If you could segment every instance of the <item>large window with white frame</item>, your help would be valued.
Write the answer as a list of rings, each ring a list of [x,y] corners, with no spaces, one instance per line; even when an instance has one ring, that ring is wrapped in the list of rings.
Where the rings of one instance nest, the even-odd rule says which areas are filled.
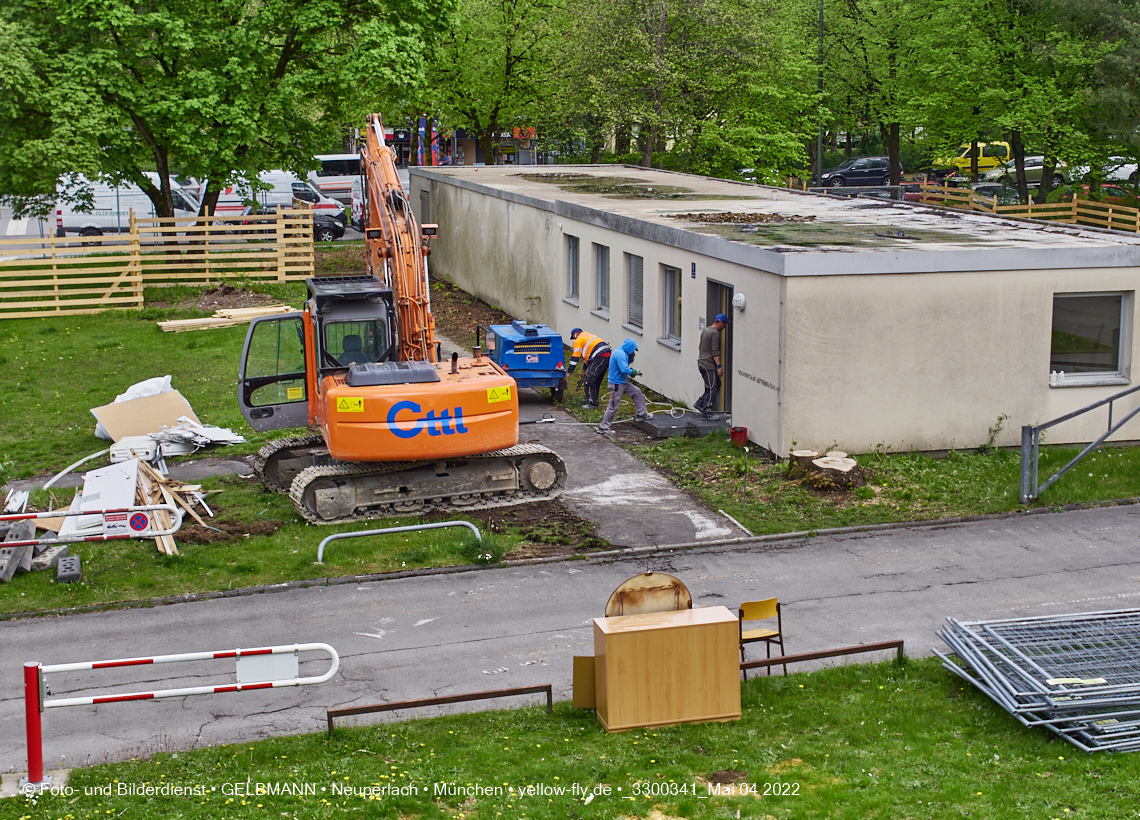
[[[681,328],[681,297],[682,273],[680,269],[669,265],[662,265],[662,338],[669,341],[680,342]]]
[[[644,262],[643,257],[627,253],[625,254],[627,279],[626,295],[627,299],[627,323],[640,330],[644,325],[644,311],[643,304],[644,282]]]
[[[608,313],[610,306],[610,247],[594,243],[595,310]]]
[[[565,251],[566,263],[566,298],[577,301],[579,294],[579,238],[571,235],[565,235],[566,245]]]
[[[1131,294],[1123,292],[1109,293],[1054,293],[1052,323],[1050,371],[1058,375],[1053,384],[1075,384],[1127,378],[1126,343],[1127,316]]]

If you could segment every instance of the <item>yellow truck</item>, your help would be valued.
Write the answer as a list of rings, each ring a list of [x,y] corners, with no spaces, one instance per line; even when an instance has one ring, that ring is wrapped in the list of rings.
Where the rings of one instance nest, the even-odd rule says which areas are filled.
[[[954,157],[938,159],[934,164],[934,168],[955,168],[957,173],[966,174],[971,173],[973,156],[977,155],[977,168],[979,173],[998,167],[1010,159],[1012,155],[1008,142],[978,142],[975,150],[970,143],[963,143],[958,149]]]

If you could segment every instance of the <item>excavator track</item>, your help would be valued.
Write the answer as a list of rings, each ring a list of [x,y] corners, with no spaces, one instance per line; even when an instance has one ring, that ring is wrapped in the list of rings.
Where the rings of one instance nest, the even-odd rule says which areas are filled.
[[[321,434],[273,440],[265,444],[254,458],[253,466],[255,475],[262,481],[266,488],[276,492],[286,492],[291,484],[294,477],[306,467],[333,462]]]
[[[566,467],[557,453],[538,445],[524,444],[501,450],[443,461],[334,463],[307,467],[296,475],[288,492],[298,513],[309,522],[316,524],[336,524],[379,518],[418,514],[435,510],[462,510],[485,509],[553,499],[562,493],[566,479]]]

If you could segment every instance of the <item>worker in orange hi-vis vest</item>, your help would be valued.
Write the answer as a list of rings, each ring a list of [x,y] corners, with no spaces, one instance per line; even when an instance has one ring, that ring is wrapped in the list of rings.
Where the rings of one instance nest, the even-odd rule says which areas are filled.
[[[608,344],[600,337],[584,331],[580,328],[574,328],[570,335],[573,346],[568,372],[573,373],[579,361],[583,362],[584,367],[582,381],[585,397],[583,408],[599,408],[600,385],[608,370],[611,350]]]

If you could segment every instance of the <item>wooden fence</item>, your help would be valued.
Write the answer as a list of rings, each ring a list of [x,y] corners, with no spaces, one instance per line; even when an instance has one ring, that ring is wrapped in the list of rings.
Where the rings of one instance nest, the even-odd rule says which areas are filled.
[[[236,278],[278,282],[301,281],[314,275],[312,210],[308,209],[280,209],[277,213],[265,215],[140,218],[131,213],[128,233],[95,237],[21,237],[0,239],[0,319],[92,313],[110,308],[143,307],[143,287],[179,284],[206,285]]]
[[[1032,202],[1026,204],[998,205],[998,198],[979,195],[971,189],[957,188],[923,183],[921,187],[922,195],[921,202],[951,208],[980,211],[997,215],[1017,217],[1135,232],[1140,232],[1140,209],[1130,207],[1074,198],[1071,202],[1050,203],[1039,205]]]

